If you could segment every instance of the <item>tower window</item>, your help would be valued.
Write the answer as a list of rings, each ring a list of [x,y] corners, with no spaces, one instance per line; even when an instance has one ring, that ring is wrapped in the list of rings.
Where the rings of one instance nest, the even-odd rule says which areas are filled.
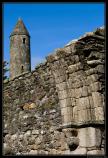
[[[24,68],[23,64],[21,67],[21,72],[23,72]]]
[[[25,44],[25,42],[26,38],[23,38],[23,44]]]

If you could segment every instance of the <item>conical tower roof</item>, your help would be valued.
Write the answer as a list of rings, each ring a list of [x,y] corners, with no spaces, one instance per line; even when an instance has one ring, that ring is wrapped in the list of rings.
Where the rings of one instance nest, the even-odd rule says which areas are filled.
[[[29,33],[26,28],[22,20],[19,18],[17,23],[13,31],[10,36],[17,35],[26,35],[30,36]]]

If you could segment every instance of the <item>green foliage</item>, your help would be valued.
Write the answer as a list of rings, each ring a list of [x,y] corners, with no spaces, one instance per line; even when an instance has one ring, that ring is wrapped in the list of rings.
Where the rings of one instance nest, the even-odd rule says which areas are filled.
[[[9,68],[7,68],[8,62],[7,61],[3,61],[3,80],[9,79],[8,78],[6,75],[6,74],[9,70]]]

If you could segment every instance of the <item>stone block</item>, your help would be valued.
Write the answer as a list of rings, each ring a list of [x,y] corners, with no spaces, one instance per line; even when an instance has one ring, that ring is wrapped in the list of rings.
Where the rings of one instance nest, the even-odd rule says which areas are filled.
[[[89,85],[88,88],[88,95],[91,96],[92,95],[92,91]]]
[[[38,153],[38,151],[36,150],[32,150],[27,154],[30,155],[37,155]]]
[[[79,88],[83,86],[84,84],[85,86],[85,81],[80,74],[78,77],[76,72],[76,76],[73,76],[73,74],[69,74],[69,78],[67,84],[69,89],[70,88]]]
[[[72,107],[76,106],[76,99],[75,98],[71,98],[71,105]]]
[[[63,75],[56,78],[55,79],[56,84],[58,84],[66,81],[66,75],[64,74],[65,75],[61,74]]]
[[[75,89],[68,89],[68,97],[73,98],[75,98]]]
[[[88,96],[89,101],[91,109],[92,108],[94,108],[93,96],[92,98],[92,96]]]
[[[60,139],[60,135],[59,131],[54,130],[54,138],[55,140],[59,140]]]
[[[69,89],[73,87],[72,86],[73,80],[69,78],[67,81],[67,85]]]
[[[24,111],[25,110],[27,110],[36,108],[36,104],[34,103],[29,103],[31,104],[27,103],[23,106]]]
[[[61,116],[62,124],[64,121],[64,115]]]
[[[69,46],[65,47],[64,49],[67,55],[68,54],[72,54],[71,49],[71,47]]]
[[[57,150],[55,149],[50,149],[50,153],[48,153],[54,155],[57,154]]]
[[[32,150],[36,150],[40,147],[38,145],[34,144],[30,145],[29,144],[29,148]]]
[[[83,86],[82,89],[82,95],[81,93],[82,97],[84,97],[88,96],[88,87],[87,86]]]
[[[104,105],[104,97],[101,93],[97,92],[93,92],[92,95],[93,100],[94,104],[94,107],[103,107]]]
[[[73,155],[86,155],[87,154],[87,150],[88,149],[79,147],[74,151],[70,151],[70,154]]]
[[[49,64],[51,61],[51,63],[55,61],[55,55],[52,55],[52,54],[48,56],[47,55],[46,59]]]
[[[35,135],[39,135],[39,130],[32,130],[32,134]]]
[[[56,141],[53,143],[53,147],[56,149],[59,149],[57,148],[61,147],[61,142],[60,141]]]
[[[48,151],[42,150],[41,151],[40,149],[39,154],[45,156],[43,155],[48,155]]]
[[[11,136],[11,140],[13,140],[13,141],[17,139],[18,138],[18,134],[15,134]]]
[[[63,153],[63,155],[70,155],[70,150],[65,150]]]
[[[12,151],[11,147],[7,144],[5,142],[3,145],[3,154],[10,154]]]
[[[35,144],[35,139],[36,139],[34,135],[31,135],[31,137],[29,137],[28,141],[28,145],[32,145]]]
[[[60,106],[61,108],[69,106],[73,103],[71,103],[71,98],[65,98],[67,99],[59,100],[60,104]]]
[[[62,90],[64,91],[59,91],[58,93],[59,99],[64,99],[68,98],[68,94],[67,90]]]
[[[94,82],[98,81],[98,77],[99,79],[98,74],[93,74],[88,76],[87,75],[87,80],[86,80],[88,83],[88,85],[93,83]]]
[[[78,106],[74,106],[76,107],[73,107],[73,121],[77,122],[78,120]]]
[[[60,150],[65,151],[63,150],[68,150],[68,146],[66,142],[65,144],[64,140],[61,145]],[[61,151],[60,152],[61,154]]]
[[[53,71],[53,74],[55,78],[58,78],[60,76],[60,72],[58,70],[54,70],[56,71]]]
[[[71,122],[73,118],[72,119],[72,114],[70,113],[71,114],[66,113],[68,114],[62,115],[62,122],[63,124],[67,124]]]
[[[91,92],[96,92],[101,90],[102,88],[102,83],[100,82],[95,82],[91,84],[90,83],[90,88]]]
[[[76,106],[78,106],[78,110],[83,110],[89,108],[90,108],[89,98],[87,97],[81,97],[83,98],[76,99]]]
[[[61,91],[67,89],[67,83],[65,82],[61,82],[63,83],[56,84],[56,87],[58,91]]]
[[[61,130],[63,131],[63,132],[67,138],[72,136],[72,132],[71,134],[72,128],[66,128]]]
[[[71,105],[70,107],[62,108],[61,109],[61,115],[65,115],[63,116],[68,115],[73,115],[73,109]]]
[[[24,135],[22,134],[19,135],[19,140],[23,140]]]
[[[35,143],[36,145],[40,145],[42,142],[42,137],[37,137]]]
[[[90,76],[92,81],[95,82],[99,79],[99,78],[98,74],[94,74]]]
[[[105,154],[104,151],[100,150],[96,149],[98,150],[92,150],[87,152],[87,155],[104,155]]]
[[[105,147],[102,147],[101,149],[102,153],[104,153],[105,155],[106,150],[105,152]]]
[[[74,82],[72,86],[72,88],[79,88],[83,86],[83,83],[85,86],[84,81],[78,80]]]
[[[78,137],[78,132],[76,128],[65,128],[61,130],[64,132],[62,133],[64,133],[66,138],[71,138],[69,137],[78,138],[77,135]]]
[[[105,73],[105,66],[103,65],[98,65],[96,68],[99,73]]]
[[[90,109],[91,113],[91,121],[94,122],[96,121],[95,112],[94,108],[92,109],[93,108]]]
[[[75,91],[75,98],[80,98],[82,95],[82,88],[77,88],[73,91]]]
[[[69,114],[67,115],[63,115],[63,119],[62,123],[64,124],[68,124],[73,120],[72,115],[73,114]]]
[[[92,68],[90,69],[86,71],[85,71],[87,75],[87,76],[97,74],[99,72],[94,68]]]
[[[24,136],[28,137],[29,136],[31,135],[31,131],[29,130],[26,132],[25,132]]]
[[[79,56],[78,55],[74,55],[74,59],[77,64],[79,61]]]
[[[79,70],[83,69],[83,65],[79,62],[79,63],[72,65],[71,64],[68,68],[69,73],[72,73]]]
[[[67,107],[63,108],[61,108],[61,115],[67,115],[68,113],[67,111]]]
[[[41,132],[39,132],[43,135],[47,132],[45,130],[41,130]]]
[[[78,109],[78,118],[77,119],[78,123],[82,123],[80,124],[87,122],[87,121],[91,121],[91,110],[89,109],[83,109],[85,110],[81,110],[79,111]]]
[[[23,116],[23,119],[26,119],[30,116],[27,114]]]
[[[87,128],[83,128],[79,129],[78,133],[79,141],[79,146],[82,147],[99,147],[101,143],[101,130],[97,128],[91,127],[85,127]]]
[[[105,120],[104,113],[104,107],[97,107],[94,109],[95,113],[95,120],[98,121],[104,121]]]
[[[67,144],[70,148],[71,147],[73,146],[73,150],[74,149],[78,147],[79,145],[79,138],[77,137],[68,137],[67,140]],[[75,144],[75,148],[74,147]]]
[[[67,110],[68,114],[72,114],[73,112],[73,108],[74,107],[71,106],[67,107]]]

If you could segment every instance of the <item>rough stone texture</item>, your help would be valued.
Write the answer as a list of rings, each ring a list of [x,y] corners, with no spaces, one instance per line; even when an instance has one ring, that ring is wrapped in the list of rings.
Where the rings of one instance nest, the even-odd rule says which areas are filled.
[[[102,134],[101,135],[101,130],[98,128],[90,127],[87,127],[79,129],[78,136],[79,134],[79,146],[82,147],[100,147],[102,138],[101,136]]]
[[[78,148],[74,151],[71,152],[71,155],[86,155],[87,153],[87,149],[86,148],[82,148],[80,147]]]
[[[103,154],[99,151],[103,151],[105,142],[104,130],[105,92],[105,80],[104,65],[105,61],[104,36],[104,29],[100,28],[95,31],[84,36],[75,41],[68,44],[63,48],[57,49],[55,53],[46,57],[46,62],[37,66],[34,71],[22,74],[19,76],[12,79],[4,84],[3,110],[4,130],[3,134],[4,138],[4,154],[7,155],[61,155],[69,154],[70,155],[81,154],[88,155],[89,153],[94,154]]]
[[[104,155],[104,152],[101,150],[90,150],[92,151],[88,151],[87,154],[88,155]]]

